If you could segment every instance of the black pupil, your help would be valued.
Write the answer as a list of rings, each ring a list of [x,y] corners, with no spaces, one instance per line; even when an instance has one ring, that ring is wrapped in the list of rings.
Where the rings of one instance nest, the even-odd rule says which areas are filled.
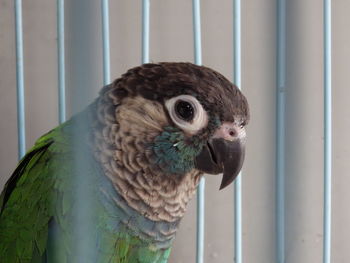
[[[176,103],[175,108],[176,112],[180,118],[186,121],[189,121],[193,119],[194,115],[194,110],[191,104],[190,103],[185,101],[180,100]]]

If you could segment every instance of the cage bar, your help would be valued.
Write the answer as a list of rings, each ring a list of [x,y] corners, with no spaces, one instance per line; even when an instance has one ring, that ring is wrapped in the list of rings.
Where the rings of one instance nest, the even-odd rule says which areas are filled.
[[[142,63],[149,63],[149,50],[150,36],[149,38],[150,32],[150,1],[148,0],[142,0]]]
[[[57,0],[57,41],[58,63],[58,99],[59,119],[59,123],[63,123],[66,119],[66,109],[65,86],[65,51],[64,40],[65,42],[64,33],[64,0]]]
[[[25,136],[25,105],[24,82],[24,72],[23,59],[24,61],[23,52],[23,39],[22,16],[22,0],[15,0],[15,26],[16,48],[16,70],[17,92],[17,118],[18,140],[18,159],[21,159],[25,154],[26,148],[25,143],[26,145]]]
[[[110,83],[110,50],[109,29],[109,0],[101,0],[102,21],[102,31],[103,51],[103,84],[106,85]]]
[[[323,252],[323,263],[331,263],[331,190],[332,168],[332,94],[332,87],[331,83],[332,79],[331,56],[331,0],[324,0],[324,74],[324,229]]]
[[[197,215],[196,238],[196,263],[204,263],[204,226],[205,204],[205,180],[202,176],[199,183],[197,193]],[[200,0],[193,0],[192,4],[192,8],[193,14],[192,13],[193,23],[194,50],[194,61],[196,65],[202,65],[202,58],[201,35],[201,29],[200,6]]]
[[[202,55],[201,36],[201,27],[200,8],[200,0],[193,0],[193,26],[194,46],[194,60],[195,64],[200,65],[202,65]]]
[[[285,0],[278,0],[277,3],[277,92],[276,97],[277,101],[276,124],[276,174],[276,234],[277,232],[276,241],[277,263],[285,263],[285,70],[286,60],[285,62],[286,37],[285,33],[286,29],[286,4]]]
[[[241,172],[235,180],[234,185],[234,262],[238,263],[242,263],[242,191]],[[236,86],[241,89],[241,0],[234,0],[233,5],[233,31],[234,41],[233,46],[234,64],[233,81]]]
[[[66,23],[66,38],[65,47],[68,55],[66,58],[66,64],[69,69],[66,73],[67,76],[66,81],[69,92],[72,113],[76,114],[86,107],[90,99],[95,97],[96,88],[102,76],[102,66],[95,62],[101,59],[99,55],[100,39],[95,37],[100,34],[101,12],[101,5],[100,1],[92,0],[76,0],[74,1],[65,1]],[[86,129],[91,126],[88,118],[78,118],[80,119],[71,126],[71,146],[74,151],[72,151],[72,175],[69,183],[74,186],[74,192],[72,196],[76,208],[72,211],[71,224],[67,231],[70,231],[72,243],[71,254],[69,260],[76,262],[95,262],[97,257],[96,242],[92,233],[96,232],[97,221],[95,216],[97,212],[94,198],[94,180],[92,177],[91,166],[87,165],[91,162],[88,145],[85,141],[86,137],[82,138],[81,129]],[[62,246],[67,245],[62,243]]]

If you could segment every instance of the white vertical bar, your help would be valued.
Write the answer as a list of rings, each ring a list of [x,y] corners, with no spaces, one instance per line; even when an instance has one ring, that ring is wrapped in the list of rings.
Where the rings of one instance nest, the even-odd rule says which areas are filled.
[[[234,242],[234,262],[238,263],[242,263],[242,189],[241,172],[236,179],[234,183]],[[233,75],[234,77],[233,81],[236,86],[241,89],[241,0],[234,0],[234,11],[233,15],[234,25],[234,30],[233,34],[234,38],[234,71]]]
[[[201,177],[197,192],[197,233],[196,240],[197,238],[196,247],[196,262],[199,263],[203,263],[204,261],[204,242],[205,236],[204,238],[205,220],[204,221],[205,213],[205,177]]]
[[[204,232],[205,226],[204,222],[205,212],[205,178],[201,177],[197,192],[197,221],[196,244],[196,263],[204,263]],[[193,19],[193,25],[194,47],[194,60],[196,65],[202,65],[202,59],[201,36],[201,29],[200,6],[200,0],[193,0],[192,4],[194,5],[192,9],[193,13],[192,15]]]
[[[202,55],[201,36],[201,26],[200,7],[200,0],[193,0],[193,26],[194,46],[194,58],[195,64],[200,65],[202,65]]]
[[[149,63],[149,56],[150,30],[150,1],[148,0],[142,0],[142,63]]]
[[[67,65],[66,78],[67,90],[70,96],[71,108],[73,114],[79,112],[86,107],[91,100],[96,97],[96,89],[100,84],[102,77],[101,71],[102,65],[102,58],[99,51],[102,50],[101,39],[96,37],[101,33],[101,2],[94,0],[76,0],[65,2],[66,24],[66,51],[68,55],[66,57]],[[86,138],[81,136],[81,130],[91,126],[89,119],[85,117],[81,114],[71,127],[72,141],[71,139],[72,155],[72,174],[70,184],[75,186],[73,196],[75,207],[68,231],[70,231],[72,236],[72,245],[69,262],[96,262],[97,253],[95,236],[97,223],[96,210],[96,204],[94,198],[94,180],[90,165],[88,165],[91,161],[88,147],[85,141]]]
[[[285,263],[285,63],[286,35],[285,37],[286,23],[286,4],[285,0],[278,0],[277,5],[277,92],[276,96],[277,100],[276,125],[276,133],[277,137],[276,146],[276,224],[276,231],[277,235],[276,240],[277,262],[280,263]]]
[[[17,90],[17,118],[18,140],[18,158],[21,159],[25,154],[26,148],[25,143],[26,145],[25,138],[25,105],[24,82],[24,72],[23,59],[24,61],[23,54],[23,39],[22,16],[22,0],[15,0],[15,25],[16,47],[16,68]]]
[[[332,88],[331,84],[332,80],[331,55],[331,0],[324,0],[324,232],[323,255],[323,263],[331,263],[331,189],[332,167]]]
[[[64,0],[57,0],[57,36],[58,58],[58,95],[59,117],[59,123],[63,123],[66,119],[66,110],[65,87],[65,63],[64,30]]]
[[[109,0],[101,0],[102,21],[102,28],[103,48],[103,81],[104,85],[106,85],[110,83],[110,50],[109,29]]]

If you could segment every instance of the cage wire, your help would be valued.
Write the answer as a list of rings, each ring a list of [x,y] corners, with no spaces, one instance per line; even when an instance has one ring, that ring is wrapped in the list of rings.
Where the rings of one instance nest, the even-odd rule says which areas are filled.
[[[277,262],[281,263],[285,262],[285,183],[284,179],[285,173],[285,71],[286,63],[285,59],[286,45],[286,0],[277,0],[277,79],[276,83],[277,103],[277,150],[276,158],[277,186],[276,191],[277,197],[276,230],[277,236],[276,240]],[[332,142],[331,85],[331,0],[324,0],[324,108],[324,212],[323,263],[331,263],[331,210]],[[25,153],[25,103],[24,80],[23,53],[22,0],[14,0],[16,48],[17,97],[18,151],[19,160]],[[63,123],[66,119],[65,66],[65,5],[64,0],[57,0],[57,30],[58,74],[59,122]],[[82,242],[77,249],[79,257],[87,259],[94,256],[91,248],[91,240],[84,234],[90,231],[94,223],[92,216],[92,210],[88,202],[80,202],[75,225],[77,235],[87,242]],[[233,0],[233,27],[234,31],[233,46],[234,82],[238,87],[242,88],[241,77],[241,0]],[[234,204],[235,208],[234,223],[234,252],[235,256],[232,262],[242,263],[242,236],[241,175],[236,180],[234,186]],[[110,82],[109,0],[101,0],[101,18],[103,50],[103,84],[107,86]],[[198,188],[197,201],[197,244],[196,263],[204,263],[204,210],[205,204],[204,200],[205,182],[203,177]],[[151,5],[150,0],[142,0],[142,63],[149,63],[150,35],[150,11]],[[194,63],[198,65],[202,64],[200,0],[193,0],[192,5],[193,11]],[[89,181],[78,176],[75,179],[82,183],[77,191],[78,200],[89,200]],[[83,156],[77,156],[76,170],[85,170],[84,162],[88,161]],[[83,94],[87,92],[82,82],[77,79],[75,87]],[[72,23],[79,23],[80,18]]]

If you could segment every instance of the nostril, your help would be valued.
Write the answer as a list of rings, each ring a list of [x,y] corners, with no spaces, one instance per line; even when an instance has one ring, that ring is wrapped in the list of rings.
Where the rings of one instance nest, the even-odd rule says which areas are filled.
[[[233,141],[239,138],[241,138],[242,132],[243,130],[238,127],[237,126],[236,124],[228,122],[225,122],[216,130],[213,136],[213,138],[221,138],[229,141]]]
[[[231,137],[235,137],[236,136],[236,132],[234,130],[230,130],[229,133],[229,134]]]

